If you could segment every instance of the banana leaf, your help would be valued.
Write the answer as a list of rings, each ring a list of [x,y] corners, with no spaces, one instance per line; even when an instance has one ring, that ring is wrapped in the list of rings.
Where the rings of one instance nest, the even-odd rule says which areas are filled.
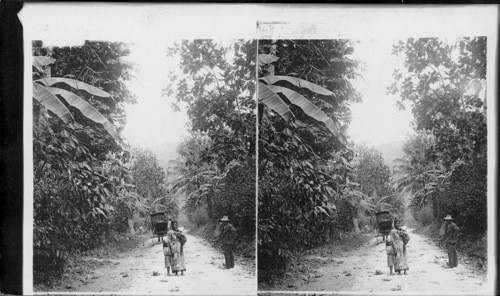
[[[56,97],[54,93],[53,93],[45,87],[39,84],[33,83],[33,98],[39,102],[39,103],[62,119],[64,123],[68,124],[75,122],[74,118],[70,112],[66,107],[61,101],[60,99]]]
[[[77,95],[73,93],[60,88],[50,87],[45,88],[55,95],[59,95],[64,98],[67,103],[72,106],[78,109],[84,116],[93,121],[102,125],[107,132],[116,140],[114,141],[119,141],[119,136],[114,127],[109,120],[105,117],[97,110],[85,100]]]
[[[283,76],[277,75],[279,76],[266,76],[258,79],[265,82],[269,85],[275,84],[277,82],[282,81],[286,81],[300,88],[304,88],[321,95],[330,96],[334,96],[334,93],[325,88],[322,87],[318,85],[302,79],[294,77],[288,76]]]

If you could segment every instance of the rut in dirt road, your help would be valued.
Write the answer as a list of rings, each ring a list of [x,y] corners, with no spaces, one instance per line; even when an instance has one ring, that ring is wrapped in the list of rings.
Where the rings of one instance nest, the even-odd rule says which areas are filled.
[[[447,254],[434,243],[410,230],[410,241],[407,248],[409,266],[408,275],[389,275],[389,271],[385,249],[385,244],[374,238],[364,245],[342,254],[338,257],[325,257],[310,255],[305,259],[313,261],[322,261],[326,264],[316,268],[313,272],[273,288],[273,290],[290,291],[328,291],[335,292],[340,291],[353,292],[396,293],[400,291],[404,293],[444,293],[448,294],[463,293],[486,294],[486,276],[473,273],[471,268],[463,262],[459,262],[459,267],[452,269],[444,268],[448,259]]]
[[[223,254],[211,247],[209,243],[200,238],[187,234],[187,241],[184,251],[185,255],[186,271],[184,276],[168,276],[164,264],[162,244],[149,239],[140,247],[121,255],[119,259],[106,259],[107,264],[93,271],[85,283],[71,289],[71,292],[110,292],[117,293],[124,292],[129,293],[166,295],[164,294],[205,295],[255,295],[256,289],[255,270],[253,266],[247,266],[237,260],[235,268],[227,270],[221,268],[224,261]],[[92,258],[88,260],[96,260]]]

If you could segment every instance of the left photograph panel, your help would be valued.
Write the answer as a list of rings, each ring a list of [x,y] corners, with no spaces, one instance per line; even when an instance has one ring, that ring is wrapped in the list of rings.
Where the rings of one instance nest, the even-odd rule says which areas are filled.
[[[27,57],[25,62],[32,64],[33,242],[33,292],[37,294],[67,292],[76,294],[99,292],[119,294],[247,295],[256,293],[255,247],[256,243],[256,103],[255,98],[256,40],[177,39],[166,42],[161,46],[137,42],[87,41],[69,46],[38,40],[32,41],[32,60]]]

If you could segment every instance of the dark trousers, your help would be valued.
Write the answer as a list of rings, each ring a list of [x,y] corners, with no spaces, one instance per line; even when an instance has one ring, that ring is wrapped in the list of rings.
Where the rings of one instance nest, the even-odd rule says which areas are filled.
[[[449,266],[450,268],[457,267],[458,265],[458,261],[456,248],[456,244],[448,243],[447,244],[447,249],[449,260]]]
[[[223,244],[223,248],[225,257],[225,264],[226,268],[233,268],[234,266],[234,260],[233,249],[233,245],[231,244]]]

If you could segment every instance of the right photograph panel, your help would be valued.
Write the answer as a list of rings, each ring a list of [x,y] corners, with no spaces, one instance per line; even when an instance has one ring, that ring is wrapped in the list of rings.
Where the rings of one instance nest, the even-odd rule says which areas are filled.
[[[456,37],[334,39],[278,39],[258,41],[258,289],[263,294],[294,291],[307,292],[391,293],[396,291],[426,293],[479,293],[486,288],[487,260],[487,127],[486,104],[486,37],[478,36]]]

